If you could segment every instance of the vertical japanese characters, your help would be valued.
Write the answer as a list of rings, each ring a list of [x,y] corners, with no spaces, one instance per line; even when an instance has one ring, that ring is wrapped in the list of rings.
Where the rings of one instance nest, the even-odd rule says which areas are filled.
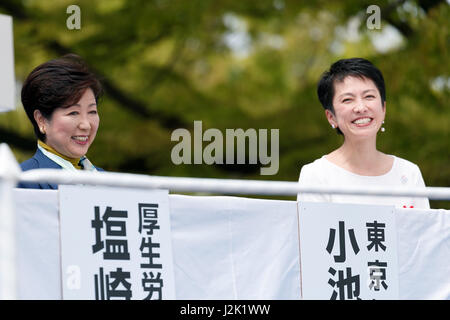
[[[358,255],[361,250],[357,242],[357,237],[353,228],[346,230],[345,221],[339,221],[338,230],[330,227],[328,242],[325,250],[331,255],[335,246],[336,238],[338,236],[339,254],[333,255],[334,266],[329,267],[328,272],[331,276],[327,283],[333,288],[330,299],[333,300],[360,299],[361,285],[361,275],[358,274],[352,275],[352,268],[346,265],[348,255],[346,248],[346,237],[348,236],[351,246],[352,251],[350,254]],[[378,291],[382,289],[387,290],[388,286],[386,282],[386,274],[387,262],[383,262],[376,259],[373,261],[367,261],[368,270],[367,283],[369,290]],[[376,221],[366,223],[368,245],[365,248],[368,252],[373,250],[375,255],[381,250],[386,251],[385,238],[385,223],[380,223]]]
[[[99,206],[94,206],[94,218],[91,222],[91,226],[94,230],[95,234],[95,242],[92,246],[92,254],[101,254],[103,261],[109,261],[114,263],[114,268],[99,267],[99,272],[94,275],[95,299],[100,300],[123,299],[142,299],[146,300],[155,299],[162,299],[162,295],[163,281],[161,271],[164,266],[156,260],[161,257],[159,252],[160,244],[154,240],[155,233],[159,231],[160,227],[158,223],[158,204],[146,203],[138,203],[138,208],[137,212],[139,219],[138,231],[140,236],[140,269],[142,273],[140,276],[140,282],[143,290],[147,295],[143,297],[137,297],[133,296],[132,274],[128,268],[130,265],[124,262],[130,261],[130,254],[127,235],[127,225],[128,211],[124,210],[114,210],[108,205],[102,214]]]
[[[160,247],[159,243],[152,241],[152,237],[155,231],[160,229],[158,222],[158,204],[154,204],[138,203],[139,213],[139,226],[138,230],[141,235],[141,243],[140,247],[142,263],[140,265],[141,269],[143,269],[142,278],[142,286],[144,291],[149,294],[144,299],[148,300],[155,299],[161,300],[162,298],[163,279],[161,277],[162,264],[155,263],[154,259],[159,258],[161,254],[156,252]]]
[[[128,216],[128,211],[113,210],[108,206],[100,218],[100,206],[94,206],[94,218],[91,222],[91,226],[95,231],[95,244],[91,246],[94,254],[102,253],[104,260],[112,260],[117,261],[130,260],[130,255],[128,249],[128,244],[126,228],[126,219]],[[104,268],[100,266],[99,273],[94,275],[95,289],[95,296],[96,300],[124,299],[130,300],[132,296],[132,290],[130,281],[131,275],[130,271],[125,271],[122,267],[118,267],[114,270],[105,273]],[[102,229],[105,229],[105,236],[102,240]]]

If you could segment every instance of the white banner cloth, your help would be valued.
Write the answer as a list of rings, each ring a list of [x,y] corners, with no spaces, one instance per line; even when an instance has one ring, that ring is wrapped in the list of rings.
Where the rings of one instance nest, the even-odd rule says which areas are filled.
[[[253,199],[233,197],[201,197],[169,195],[169,201],[171,213],[172,239],[174,254],[176,292],[178,299],[300,299],[300,279],[298,233],[298,226],[295,202]]]
[[[300,288],[298,232],[296,202],[228,197],[202,197],[169,195],[169,200],[175,279],[176,299],[300,299]],[[396,209],[399,276],[399,299],[450,299],[450,210]],[[61,277],[58,208],[58,191],[15,189],[17,233],[18,299],[61,299]]]

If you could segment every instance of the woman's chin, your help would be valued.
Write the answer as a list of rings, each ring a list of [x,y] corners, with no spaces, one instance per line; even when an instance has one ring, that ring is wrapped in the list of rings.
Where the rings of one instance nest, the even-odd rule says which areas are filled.
[[[78,146],[70,149],[68,153],[70,153],[70,155],[67,155],[71,158],[80,158],[86,154],[89,148],[89,146],[87,145],[85,146]]]
[[[344,134],[345,137],[350,137],[357,140],[368,139],[376,137],[377,133],[377,131],[372,128],[366,128],[359,130],[352,130],[351,133],[346,135]]]

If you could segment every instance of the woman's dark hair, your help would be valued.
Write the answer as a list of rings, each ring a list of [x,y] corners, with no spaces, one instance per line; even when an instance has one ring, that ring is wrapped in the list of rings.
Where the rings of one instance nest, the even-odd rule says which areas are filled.
[[[349,76],[357,77],[362,79],[365,78],[372,80],[380,93],[382,104],[383,106],[386,99],[385,84],[383,76],[380,70],[373,65],[370,61],[362,58],[352,58],[348,59],[342,59],[337,61],[331,65],[330,70],[323,73],[318,83],[317,91],[318,97],[324,109],[331,111],[334,115],[333,99],[334,95],[334,85],[336,81],[342,81]],[[337,128],[337,133],[342,134],[339,128]]]
[[[94,95],[97,103],[103,92],[101,84],[96,75],[91,72],[81,58],[74,54],[67,54],[60,58],[48,61],[35,68],[28,76],[23,84],[21,95],[22,103],[27,115],[33,126],[37,138],[45,142],[45,135],[40,132],[38,125],[34,118],[34,111],[39,110],[44,117],[50,120],[55,109],[61,107],[67,107],[76,103],[88,88],[92,89]]]

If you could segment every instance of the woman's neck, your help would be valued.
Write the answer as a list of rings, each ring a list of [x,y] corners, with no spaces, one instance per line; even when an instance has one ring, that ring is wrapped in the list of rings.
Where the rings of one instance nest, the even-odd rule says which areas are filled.
[[[68,161],[72,163],[72,164],[75,168],[79,169],[81,168],[79,164],[80,158],[72,158],[65,156],[57,151],[53,148],[47,144],[40,140],[38,140],[38,144],[44,149],[49,152],[50,152],[58,156],[63,159]]]
[[[346,140],[341,147],[327,155],[326,159],[349,171],[362,175],[380,175],[388,172],[392,166],[391,158],[376,149],[376,140],[372,141],[350,141]]]

